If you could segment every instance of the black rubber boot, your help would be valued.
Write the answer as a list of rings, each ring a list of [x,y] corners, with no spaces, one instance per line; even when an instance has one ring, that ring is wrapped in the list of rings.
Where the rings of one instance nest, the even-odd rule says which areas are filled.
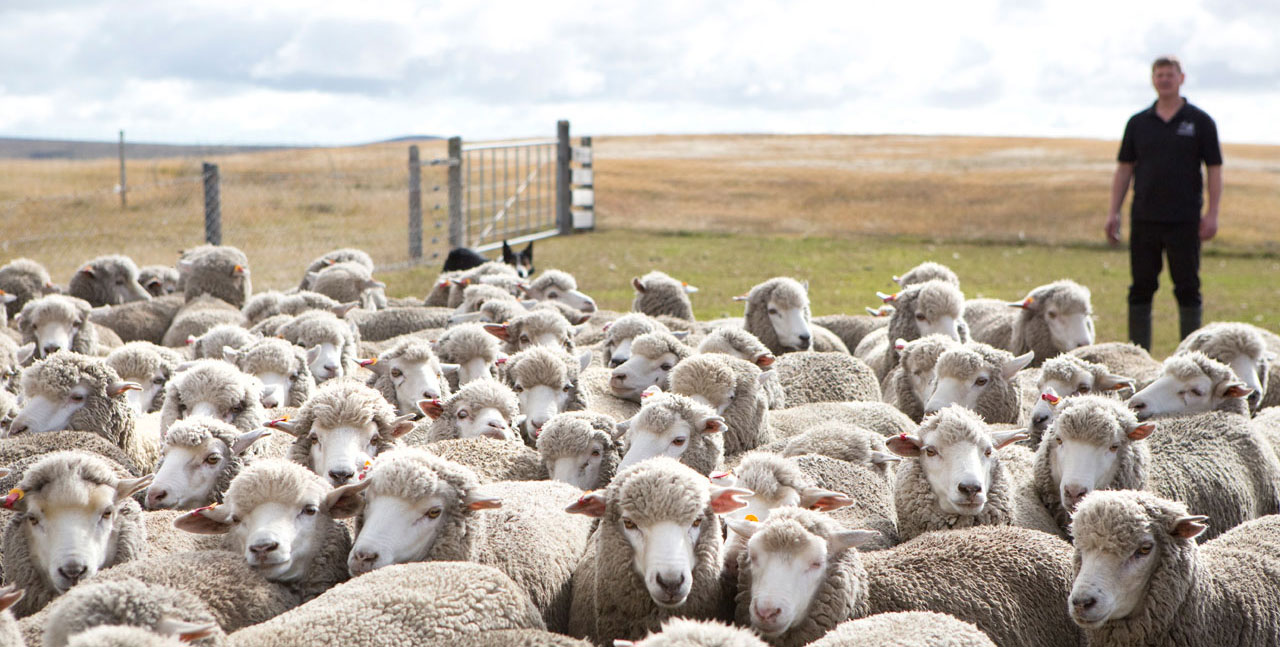
[[[1185,307],[1179,306],[1179,312],[1181,340],[1186,338],[1201,327],[1202,317],[1202,306],[1191,306]]]
[[[1149,352],[1151,348],[1152,328],[1151,320],[1152,304],[1130,304],[1128,311],[1128,323],[1129,337],[1131,342],[1145,349]]]

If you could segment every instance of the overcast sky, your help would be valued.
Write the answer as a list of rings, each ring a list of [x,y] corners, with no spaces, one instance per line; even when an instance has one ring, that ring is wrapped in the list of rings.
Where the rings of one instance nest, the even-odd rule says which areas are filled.
[[[107,2],[40,0],[0,3],[0,136],[106,140],[124,127],[133,142],[354,144],[410,134],[461,135],[471,140],[552,134],[556,119],[570,118],[575,134],[715,133],[893,133],[1076,136],[1118,140],[1126,117],[1153,101],[1149,62],[1163,52],[1181,55],[1188,76],[1183,94],[1216,118],[1223,141],[1280,144],[1280,3],[1273,0],[1043,0],[783,2],[670,0],[591,2],[464,0],[440,3],[252,0]]]

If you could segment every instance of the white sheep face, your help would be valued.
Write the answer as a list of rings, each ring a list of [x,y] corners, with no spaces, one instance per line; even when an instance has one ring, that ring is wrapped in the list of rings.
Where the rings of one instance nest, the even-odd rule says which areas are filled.
[[[307,352],[308,365],[317,383],[338,377],[342,377],[344,369],[340,349],[334,344],[327,342],[311,347]]]
[[[264,408],[271,409],[284,405],[289,401],[289,395],[300,376],[298,372],[287,374],[276,372],[263,372],[254,375],[263,383],[261,402]]]
[[[91,394],[91,389],[83,382],[73,387],[60,400],[43,394],[27,395],[27,400],[10,425],[9,434],[14,435],[22,433],[41,433],[66,429],[75,413],[84,407]]]
[[[635,522],[623,516],[619,522],[622,534],[633,550],[632,564],[635,571],[642,578],[651,597],[658,606],[667,609],[676,609],[684,604],[692,588],[693,569],[696,562],[695,549],[701,530],[702,517],[689,520],[663,520],[647,525]]]
[[[441,528],[449,517],[447,502],[444,494],[431,495],[420,500],[413,500],[388,494],[376,495],[366,489],[362,525],[348,559],[348,569],[355,576],[389,565],[423,560],[433,546]]]
[[[596,311],[596,305],[593,299],[581,291],[575,290],[565,290],[552,286],[546,290],[545,294],[538,295],[530,291],[529,297],[544,301],[557,301],[579,311],[588,313]]]
[[[36,356],[40,358],[46,357],[59,350],[70,349],[73,341],[80,328],[79,322],[53,319],[39,322],[34,325],[34,332],[36,348]]]
[[[591,489],[599,480],[601,463],[606,449],[599,440],[589,443],[587,451],[581,454],[573,454],[557,456],[547,461],[548,471],[552,480],[564,482],[584,490]]]
[[[409,361],[402,358],[396,358],[389,361],[385,370],[395,389],[398,411],[404,413],[417,411],[417,401],[424,399],[440,399],[442,392],[441,383],[444,378],[432,361]]]
[[[1050,472],[1053,482],[1058,488],[1062,507],[1069,511],[1073,510],[1082,498],[1090,492],[1107,487],[1115,479],[1118,468],[1118,457],[1121,441],[1098,443],[1082,439],[1054,436],[1049,449]]]
[[[64,592],[79,581],[94,576],[114,554],[118,535],[119,509],[135,489],[130,485],[150,479],[121,481],[119,486],[91,485],[83,481],[72,483],[55,483],[41,491],[28,494],[22,527],[26,534],[32,560],[37,568],[57,591]]]
[[[1242,353],[1233,358],[1229,365],[1233,372],[1243,383],[1245,387],[1253,390],[1248,396],[1248,401],[1251,411],[1256,411],[1261,402],[1262,395],[1266,394],[1270,362],[1273,358],[1271,353],[1264,352],[1263,357],[1256,359]]]
[[[532,334],[524,332],[520,333],[516,340],[516,347],[517,351],[527,350],[536,346],[540,346],[556,350],[568,350],[572,345],[570,340],[567,334],[561,334],[554,331],[546,331],[538,334]]]
[[[375,444],[379,434],[377,426],[372,421],[362,426],[346,425],[329,428],[313,423],[310,433],[311,446],[310,450],[311,468],[314,472],[325,478],[335,487],[343,485],[351,481],[370,463],[377,452]]]
[[[318,499],[289,502],[267,501],[250,510],[242,510],[233,507],[231,535],[235,545],[252,567],[269,580],[279,582],[292,582],[301,579],[318,551],[319,520],[325,517],[320,514],[323,502]]]
[[[155,472],[155,479],[147,491],[146,504],[147,509],[188,509],[206,505],[214,499],[213,491],[220,477],[230,464],[231,450],[221,441],[215,438],[208,438],[199,446],[166,445],[160,462]]]
[[[493,369],[495,358],[474,357],[460,363],[457,370],[458,386],[460,387],[473,381],[484,379],[494,379]]]
[[[1203,413],[1212,410],[1215,405],[1214,386],[1209,377],[1201,373],[1188,380],[1165,374],[1131,397],[1127,404],[1134,410],[1141,421],[1159,415]]]
[[[939,334],[961,342],[959,319],[955,314],[942,314],[933,319],[929,318],[924,311],[917,311],[914,317],[919,339],[934,334]]]
[[[180,401],[177,406],[179,420],[201,416],[210,417],[234,425],[236,420],[245,410],[244,402],[226,403],[220,403],[210,400],[197,400],[193,399]]]
[[[791,551],[768,551],[763,548],[762,538],[758,534],[747,541],[747,555],[751,565],[750,618],[751,627],[767,638],[776,638],[807,616],[809,607],[827,573],[827,543],[820,538],[810,535],[804,543]]]
[[[934,413],[948,406],[957,405],[970,410],[976,410],[978,402],[982,394],[995,378],[993,371],[983,369],[970,376],[938,376],[934,384],[932,393],[925,402],[924,413],[929,414]]]
[[[1067,352],[1077,348],[1093,344],[1095,340],[1094,325],[1091,312],[1086,311],[1074,312],[1064,312],[1050,304],[1042,315],[1049,331],[1052,343],[1059,352]]]
[[[812,345],[812,332],[810,327],[807,306],[797,307],[783,307],[771,300],[766,305],[768,317],[780,345],[789,351],[800,351],[809,350]]]
[[[666,429],[651,428],[642,422],[634,421],[627,432],[627,449],[618,467],[619,471],[645,460],[658,456],[664,456],[679,460],[685,451],[696,432],[687,421],[681,419]]]
[[[942,433],[935,428],[923,433],[919,457],[921,467],[941,510],[947,514],[976,515],[981,513],[985,507],[997,458],[996,449],[990,440],[984,435],[976,440],[960,440],[949,444],[943,441]]]
[[[611,373],[610,388],[612,393],[619,398],[639,402],[645,389],[655,385],[667,391],[669,385],[669,374],[680,359],[674,354],[669,352],[654,358],[634,354]]]
[[[631,356],[631,350],[634,337],[629,337],[618,341],[616,347],[608,343],[605,347],[605,353],[609,368],[616,368],[623,365]]]
[[[512,428],[511,424],[497,408],[491,407],[474,408],[469,406],[460,406],[455,413],[455,422],[458,432],[458,438],[486,437],[501,440],[519,441],[518,436]]]
[[[1062,405],[1054,403],[1060,401],[1059,391],[1051,384],[1055,383],[1061,384],[1061,380],[1050,380],[1042,389],[1039,397],[1029,413],[1029,429],[1043,433],[1051,425],[1057,414],[1057,408]]]
[[[1154,537],[1147,533],[1135,543],[1124,548],[1123,552],[1115,552],[1092,545],[1081,547],[1078,542],[1076,548],[1080,565],[1072,587],[1070,602],[1072,619],[1080,626],[1089,629],[1099,628],[1108,621],[1126,618],[1140,605],[1146,595],[1150,578],[1160,560],[1160,548]]]
[[[736,521],[744,521],[749,515],[754,516],[757,521],[762,522],[769,518],[772,510],[778,508],[786,506],[801,506],[801,494],[793,488],[788,486],[779,486],[776,491],[778,496],[771,498],[757,492],[744,498],[747,502],[746,506],[723,515],[728,519]]]
[[[552,417],[561,412],[567,407],[570,394],[574,384],[566,382],[560,385],[547,385],[543,384],[527,385],[516,384],[513,388],[519,400],[521,413],[525,416],[522,426],[529,438],[537,438],[543,425]]]

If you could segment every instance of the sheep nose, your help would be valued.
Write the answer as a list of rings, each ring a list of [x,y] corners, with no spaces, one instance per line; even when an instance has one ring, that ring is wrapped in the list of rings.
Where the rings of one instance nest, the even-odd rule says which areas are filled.
[[[596,311],[596,305],[593,300],[588,300],[581,309],[583,312],[590,313]]]
[[[27,432],[30,428],[29,424],[25,422],[15,422],[11,424],[8,436],[11,436]]]
[[[330,479],[335,485],[341,485],[346,483],[354,477],[354,471],[346,468],[329,470],[328,474]]]
[[[1069,508],[1074,509],[1075,505],[1090,491],[1087,487],[1072,485],[1063,487],[1067,505]]]
[[[616,372],[612,374],[611,381],[617,384],[621,385],[626,382],[626,375],[624,374]]]
[[[811,339],[811,334],[801,334],[798,336],[802,345],[808,345]]]
[[[1081,340],[1076,342],[1076,348],[1079,348],[1084,347],[1090,345],[1090,344],[1091,343],[1086,340]]]
[[[42,351],[44,355],[49,355],[61,349],[61,345],[54,343],[50,343],[42,346]]]
[[[982,486],[975,483],[961,483],[957,485],[957,490],[964,495],[971,498],[982,491]]]
[[[1071,598],[1071,605],[1078,611],[1084,611],[1089,609],[1096,604],[1097,601],[1095,597],[1082,595],[1073,595]]]
[[[625,359],[620,358],[614,357],[609,360],[609,368],[616,368],[624,363]]]
[[[58,568],[58,573],[65,579],[73,584],[79,581],[80,578],[83,577],[87,570],[87,565],[78,561],[69,561]]]
[[[1039,427],[1043,425],[1048,421],[1049,415],[1044,413],[1035,415],[1032,419],[1033,426]]]
[[[767,606],[757,605],[755,608],[755,614],[761,621],[770,622],[776,619],[781,614],[781,608],[776,606]]]
[[[678,595],[685,580],[684,573],[679,573],[678,579],[670,580],[665,580],[661,574],[655,574],[656,583],[669,595],[673,597]]]
[[[1130,400],[1127,406],[1135,411],[1141,411],[1147,407],[1146,403],[1138,400]]]
[[[326,364],[323,368],[331,375],[337,375],[339,367],[333,364]]]
[[[250,551],[254,553],[257,557],[261,558],[274,551],[279,548],[279,543],[275,541],[261,541],[250,546]]]
[[[149,508],[153,507],[164,502],[168,495],[167,490],[152,488],[148,490],[146,503]]]
[[[352,557],[360,571],[364,572],[372,569],[372,565],[379,559],[379,553],[375,551],[362,550],[358,550],[353,553]]]

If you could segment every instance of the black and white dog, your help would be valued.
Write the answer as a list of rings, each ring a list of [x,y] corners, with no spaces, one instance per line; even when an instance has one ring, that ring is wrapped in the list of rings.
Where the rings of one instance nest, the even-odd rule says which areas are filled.
[[[533,242],[529,243],[524,249],[517,253],[504,240],[502,249],[503,257],[503,262],[516,268],[517,274],[522,278],[528,278],[534,273],[533,256]],[[457,248],[450,251],[446,259],[443,270],[450,271],[467,270],[478,266],[488,261],[484,256],[468,248]]]

